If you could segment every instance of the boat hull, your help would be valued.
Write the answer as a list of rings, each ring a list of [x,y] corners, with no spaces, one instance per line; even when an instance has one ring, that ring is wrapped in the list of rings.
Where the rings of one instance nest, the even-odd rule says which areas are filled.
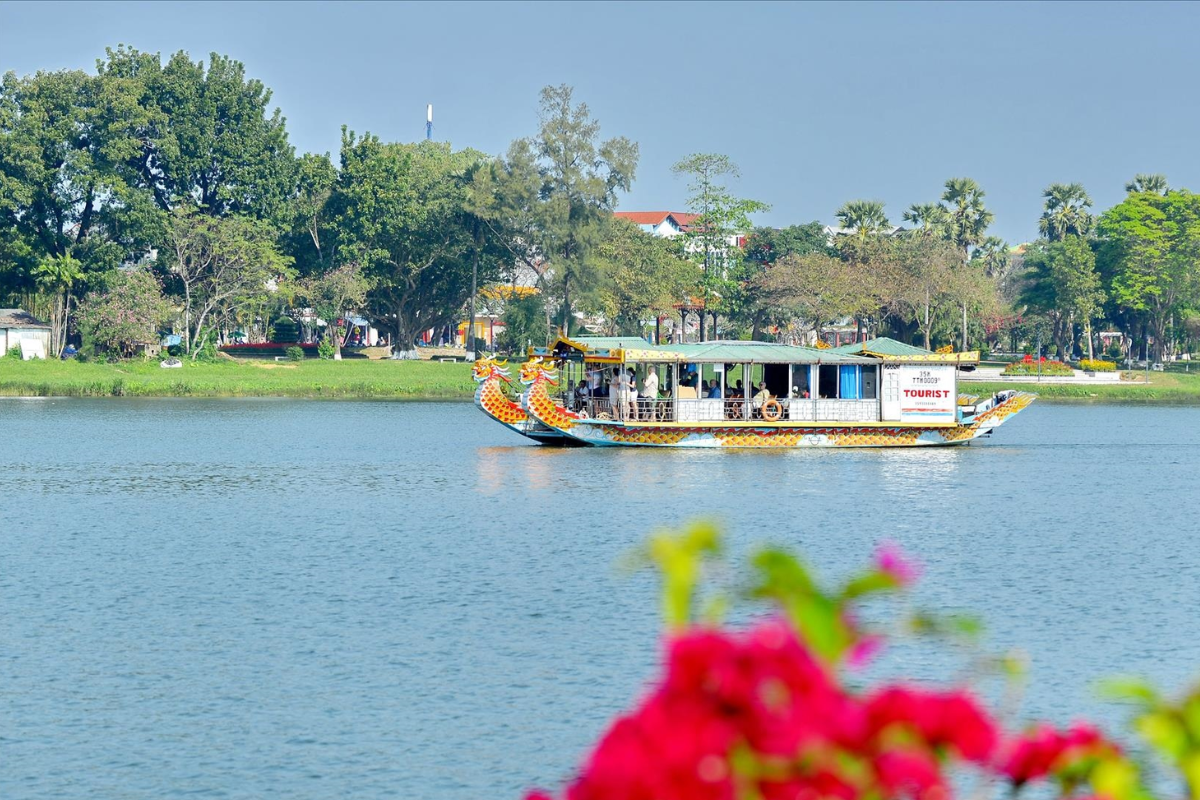
[[[1028,406],[1036,396],[1028,393],[1018,393],[971,419],[969,423],[949,426],[909,425],[882,423],[820,423],[769,422],[699,423],[624,422],[584,418],[568,418],[550,408],[536,396],[522,403],[531,417],[583,444],[594,446],[627,446],[642,447],[779,449],[818,447],[909,447],[961,445],[990,434],[996,428]]]

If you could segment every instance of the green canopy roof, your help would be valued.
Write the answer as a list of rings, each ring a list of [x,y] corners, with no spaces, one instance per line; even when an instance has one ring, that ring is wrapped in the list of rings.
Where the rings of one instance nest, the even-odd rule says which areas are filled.
[[[883,356],[906,356],[931,355],[932,351],[892,339],[888,337],[878,337],[862,342],[844,345],[831,349],[835,352],[850,354],[859,354],[868,353]]]
[[[644,349],[656,350],[654,357],[662,356],[663,360],[714,363],[810,363],[843,364],[876,364],[874,359],[822,349],[753,341],[715,341],[699,343],[664,345],[657,348],[649,347]],[[637,359],[644,361],[654,360],[650,357]]]

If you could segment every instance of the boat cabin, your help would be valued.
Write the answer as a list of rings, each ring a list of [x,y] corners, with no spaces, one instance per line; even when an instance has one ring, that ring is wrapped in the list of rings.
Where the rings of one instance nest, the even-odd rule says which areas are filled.
[[[553,358],[561,370],[557,398],[565,407],[594,419],[654,423],[893,423],[940,426],[957,424],[957,373],[960,368],[978,363],[978,353],[935,353],[883,337],[837,348],[823,349],[748,341],[721,341],[685,344],[654,345],[634,337],[561,337],[549,348],[532,348],[529,355]]]

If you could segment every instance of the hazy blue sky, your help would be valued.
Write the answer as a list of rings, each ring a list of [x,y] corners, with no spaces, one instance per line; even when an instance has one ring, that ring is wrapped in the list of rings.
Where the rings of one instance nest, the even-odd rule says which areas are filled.
[[[1164,172],[1173,185],[1200,187],[1200,4],[1047,3],[1043,4],[824,4],[620,3],[596,4],[208,3],[0,4],[0,70],[92,69],[106,47],[122,43],[166,55],[182,48],[198,59],[215,50],[245,62],[249,73],[272,87],[296,149],[336,153],[341,124],[397,141],[422,137],[426,102],[435,104],[435,137],[495,154],[535,128],[537,92],[545,84],[566,82],[591,108],[607,135],[625,135],[641,144],[641,161],[633,192],[621,202],[624,210],[682,209],[686,186],[670,172],[671,163],[694,151],[728,153],[742,168],[737,191],[774,206],[759,221],[779,225],[818,219],[829,223],[842,201],[859,198],[883,199],[894,222],[908,204],[936,199],[947,176],[967,175],[980,181],[997,216],[993,231],[1015,243],[1035,236],[1041,190],[1050,182],[1082,181],[1101,209],[1119,200],[1124,182],[1136,172]]]

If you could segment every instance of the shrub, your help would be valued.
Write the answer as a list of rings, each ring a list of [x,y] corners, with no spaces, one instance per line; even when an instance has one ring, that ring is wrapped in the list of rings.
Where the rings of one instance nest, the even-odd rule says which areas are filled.
[[[159,340],[158,327],[171,313],[171,306],[164,297],[159,280],[147,269],[139,268],[127,272],[118,271],[108,278],[105,290],[88,294],[80,304],[78,319],[81,331],[102,348],[127,356],[133,353],[137,346],[153,344]]]
[[[318,344],[318,356],[322,359],[333,359],[335,352],[335,347],[329,337],[323,337]]]
[[[1116,364],[1110,361],[1086,359],[1080,360],[1080,368],[1087,371],[1106,372],[1111,372],[1116,370]]]
[[[299,342],[299,326],[292,318],[285,315],[280,317],[275,321],[273,335],[270,340],[274,342],[284,343]]]
[[[289,361],[299,361],[303,360],[305,356],[304,351],[301,347],[297,346],[286,347],[285,354]]]
[[[1054,360],[1048,360],[1044,357],[1039,361],[1034,359],[1032,355],[1026,354],[1024,358],[1020,361],[1013,362],[1007,365],[1003,373],[1005,375],[1016,375],[1027,376],[1040,374],[1046,376],[1071,376],[1075,373],[1070,366],[1060,361]]]
[[[1108,347],[1105,352],[1108,357],[1114,361],[1120,360],[1122,353],[1121,347],[1118,343],[1114,341]]]

